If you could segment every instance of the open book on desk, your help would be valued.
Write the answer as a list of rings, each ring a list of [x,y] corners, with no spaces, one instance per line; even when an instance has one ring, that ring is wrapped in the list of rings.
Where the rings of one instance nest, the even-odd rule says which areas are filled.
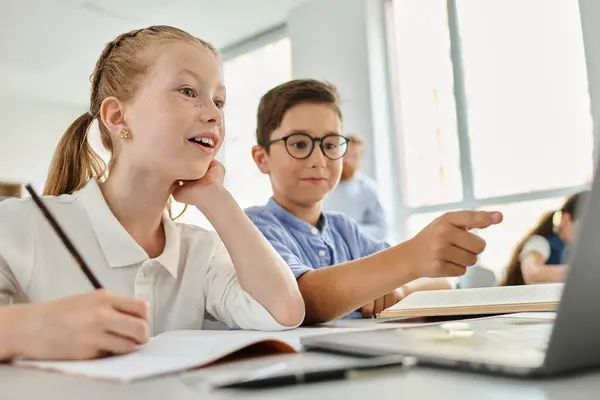
[[[153,338],[146,344],[130,354],[83,361],[40,361],[18,360],[13,363],[18,366],[29,367],[97,379],[125,382],[172,374],[215,364],[221,362],[260,356],[293,353],[301,350],[301,338],[309,336],[352,331],[358,329],[344,328],[299,328],[293,330],[277,332],[239,331],[173,331],[163,333]]]
[[[451,316],[485,315],[526,312],[555,311],[559,303],[563,286],[561,282],[551,284],[545,284],[514,286],[465,289],[443,290],[414,292],[393,306],[381,312],[379,317],[428,317]]]

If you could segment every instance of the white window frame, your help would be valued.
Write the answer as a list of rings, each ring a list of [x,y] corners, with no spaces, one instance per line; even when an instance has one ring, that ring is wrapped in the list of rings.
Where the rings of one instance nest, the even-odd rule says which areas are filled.
[[[468,113],[462,53],[457,13],[457,0],[447,0],[448,22],[450,38],[451,60],[453,71],[453,81],[456,110],[461,175],[463,190],[462,200],[455,202],[413,207],[409,206],[406,202],[405,190],[400,179],[394,184],[396,204],[394,219],[397,234],[400,240],[408,240],[408,233],[406,227],[409,218],[415,214],[438,213],[459,209],[470,210],[513,203],[564,197],[585,189],[589,189],[589,185],[578,185],[545,190],[538,190],[507,195],[478,198],[475,197],[468,122]],[[395,44],[394,19],[394,0],[384,0],[387,19],[386,23],[388,47],[388,58],[392,91],[392,107],[396,136],[392,139],[397,143],[389,150],[401,149],[403,144],[400,99],[400,83],[398,78],[397,57]],[[399,157],[392,157],[395,162],[395,172],[407,170],[403,160]]]

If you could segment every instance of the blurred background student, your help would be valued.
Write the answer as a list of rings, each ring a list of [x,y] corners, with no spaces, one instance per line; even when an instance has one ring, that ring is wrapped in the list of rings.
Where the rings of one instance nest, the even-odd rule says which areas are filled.
[[[386,219],[386,215],[379,198],[375,181],[359,171],[365,151],[364,140],[359,134],[347,134],[346,137],[350,139],[347,152],[343,158],[343,167],[340,181],[336,188],[324,199],[323,208],[330,211],[337,211],[347,215],[356,221],[365,233],[378,240],[386,240],[389,233],[389,229]]]
[[[574,241],[580,209],[589,192],[585,191],[574,194],[568,198],[560,210],[543,214],[538,223],[525,237],[515,249],[504,279],[501,283],[502,286],[558,282],[564,281],[569,248]]]

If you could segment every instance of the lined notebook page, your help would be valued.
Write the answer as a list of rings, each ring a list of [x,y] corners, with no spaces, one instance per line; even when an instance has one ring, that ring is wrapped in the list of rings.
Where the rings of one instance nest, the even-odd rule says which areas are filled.
[[[167,374],[205,365],[220,359],[250,345],[266,340],[273,339],[283,341],[295,348],[296,342],[287,343],[284,339],[273,337],[267,333],[256,335],[212,335],[202,336],[201,331],[198,335],[186,337],[157,337],[150,340],[148,344],[131,354],[86,361],[16,361],[17,365],[32,367],[100,379],[105,379],[117,381],[129,381]]]
[[[239,331],[172,331],[163,333],[150,340],[148,344],[139,348],[136,352],[126,355],[86,361],[16,361],[17,365],[26,366],[93,378],[117,381],[130,381],[168,374],[206,365],[218,360],[250,345],[267,340],[277,340],[288,345],[298,352],[301,348],[301,338],[309,336],[354,331],[362,329],[338,328],[320,328],[300,328],[279,332]]]
[[[398,310],[465,307],[472,307],[494,305],[515,305],[527,303],[535,303],[558,302],[562,293],[563,283],[547,284],[481,288],[446,290],[414,292],[401,301],[387,310]]]

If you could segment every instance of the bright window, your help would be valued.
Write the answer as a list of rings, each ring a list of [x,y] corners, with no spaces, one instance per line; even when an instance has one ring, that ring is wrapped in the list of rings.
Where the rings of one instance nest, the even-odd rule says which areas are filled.
[[[462,195],[462,187],[456,118],[456,111],[453,92],[452,65],[450,55],[450,43],[445,0],[423,1],[395,1],[396,51],[398,55],[398,77],[400,82],[398,103],[400,107],[401,130],[403,145],[404,175],[406,202],[412,207],[461,201]]]
[[[256,166],[251,154],[251,149],[256,143],[256,115],[260,98],[270,89],[291,79],[291,47],[289,38],[284,38],[271,44],[224,62],[224,77],[227,88],[227,105],[225,111],[227,134],[223,151],[223,159],[227,169],[226,186],[243,208],[266,203],[272,192],[268,176],[261,174]]]
[[[587,77],[578,2],[562,0],[390,0],[394,12],[392,36],[396,82],[395,98],[401,154],[397,165],[402,172],[404,212],[397,223],[404,227],[405,238],[411,237],[443,212],[455,209],[496,209],[505,212],[505,223],[480,233],[489,244],[480,261],[481,265],[492,269],[500,276],[517,242],[529,231],[544,212],[559,207],[567,195],[580,189],[590,182],[593,169],[593,140]]]
[[[458,20],[462,43],[469,122],[469,134],[472,156],[475,197],[492,197],[539,190],[553,189],[587,183],[592,169],[592,155],[593,141],[586,67],[579,13],[577,1],[551,0],[459,0],[458,4]]]
[[[512,254],[512,250],[537,223],[542,215],[549,211],[553,211],[558,209],[566,199],[565,197],[556,197],[538,200],[486,206],[484,210],[497,210],[502,212],[504,216],[504,222],[496,226],[480,231],[479,235],[486,240],[487,245],[486,249],[480,258],[480,264],[485,267],[494,270],[499,278],[503,269],[508,263]]]

